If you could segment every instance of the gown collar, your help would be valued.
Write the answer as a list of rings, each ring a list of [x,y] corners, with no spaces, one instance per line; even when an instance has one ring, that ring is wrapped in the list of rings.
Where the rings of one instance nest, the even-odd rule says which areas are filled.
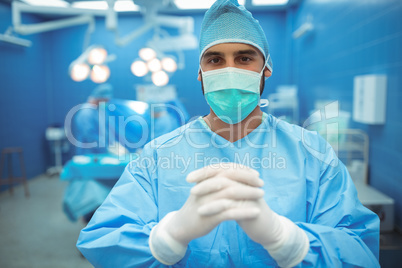
[[[255,136],[258,136],[265,132],[269,132],[270,119],[269,121],[270,116],[264,112],[263,112],[261,124],[256,128],[241,139],[238,140],[234,142],[231,142],[225,139],[216,133],[212,131],[201,115],[196,121],[205,129],[207,133],[211,135],[211,137],[214,141],[216,143],[219,145],[228,144],[235,145],[239,145],[243,143],[245,143],[244,140],[248,140],[255,139]]]

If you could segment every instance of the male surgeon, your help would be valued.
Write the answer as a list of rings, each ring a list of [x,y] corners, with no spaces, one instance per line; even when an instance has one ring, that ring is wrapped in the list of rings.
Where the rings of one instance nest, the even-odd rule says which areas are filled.
[[[217,0],[206,13],[202,25],[200,40],[200,67],[199,76],[205,97],[211,109],[208,115],[197,119],[178,129],[147,144],[137,160],[129,164],[109,196],[80,235],[77,245],[82,254],[96,267],[158,267],[166,265],[179,267],[378,267],[379,241],[379,218],[359,202],[354,185],[345,167],[338,159],[329,144],[316,134],[282,121],[262,112],[259,105],[265,79],[272,75],[272,65],[265,35],[259,24],[246,9],[234,0]]]

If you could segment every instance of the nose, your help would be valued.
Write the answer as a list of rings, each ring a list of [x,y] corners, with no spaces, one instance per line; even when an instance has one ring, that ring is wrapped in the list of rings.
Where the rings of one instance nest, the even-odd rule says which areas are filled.
[[[227,58],[226,61],[226,66],[224,67],[236,67],[236,64],[234,58]]]

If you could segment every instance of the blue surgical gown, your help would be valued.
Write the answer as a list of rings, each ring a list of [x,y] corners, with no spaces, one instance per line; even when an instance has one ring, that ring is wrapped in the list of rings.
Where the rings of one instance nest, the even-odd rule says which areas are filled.
[[[151,229],[169,212],[180,209],[185,202],[193,185],[186,182],[186,174],[207,165],[222,162],[235,162],[249,166],[257,170],[264,181],[265,199],[268,204],[275,212],[288,218],[306,232],[310,242],[310,249],[298,267],[378,267],[379,247],[379,218],[359,202],[354,185],[344,165],[340,162],[327,142],[315,133],[279,120],[270,115],[265,115],[263,123],[241,140],[231,143],[210,130],[202,118],[193,121],[182,127],[147,144],[139,158],[127,166],[120,179],[103,204],[97,211],[87,227],[81,231],[77,245],[82,254],[96,267],[159,267],[163,265],[152,256],[148,244]],[[234,221],[225,221],[208,234],[190,242],[185,257],[173,267],[277,267],[276,263],[261,245],[252,241]]]

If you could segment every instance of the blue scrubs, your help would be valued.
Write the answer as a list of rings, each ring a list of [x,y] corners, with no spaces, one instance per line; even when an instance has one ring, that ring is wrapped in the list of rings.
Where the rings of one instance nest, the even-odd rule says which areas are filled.
[[[321,267],[378,267],[379,243],[379,220],[376,214],[367,209],[359,202],[356,190],[346,168],[337,158],[331,147],[317,134],[279,120],[270,115],[265,114],[262,124],[243,139],[231,143],[210,130],[202,118],[193,121],[182,127],[147,144],[139,158],[128,165],[120,179],[103,204],[97,211],[87,227],[82,230],[77,245],[85,257],[96,267],[156,267],[164,266],[152,256],[148,244],[148,240],[151,229],[169,212],[180,209],[185,202],[193,185],[186,182],[186,175],[190,172],[210,164],[222,162],[235,162],[249,166],[257,170],[264,181],[265,200],[274,211],[290,219],[306,232],[310,242],[310,249],[300,266]],[[233,220],[222,223],[207,235],[191,241],[184,258],[173,267],[276,267],[276,263],[261,245],[252,241]]]

